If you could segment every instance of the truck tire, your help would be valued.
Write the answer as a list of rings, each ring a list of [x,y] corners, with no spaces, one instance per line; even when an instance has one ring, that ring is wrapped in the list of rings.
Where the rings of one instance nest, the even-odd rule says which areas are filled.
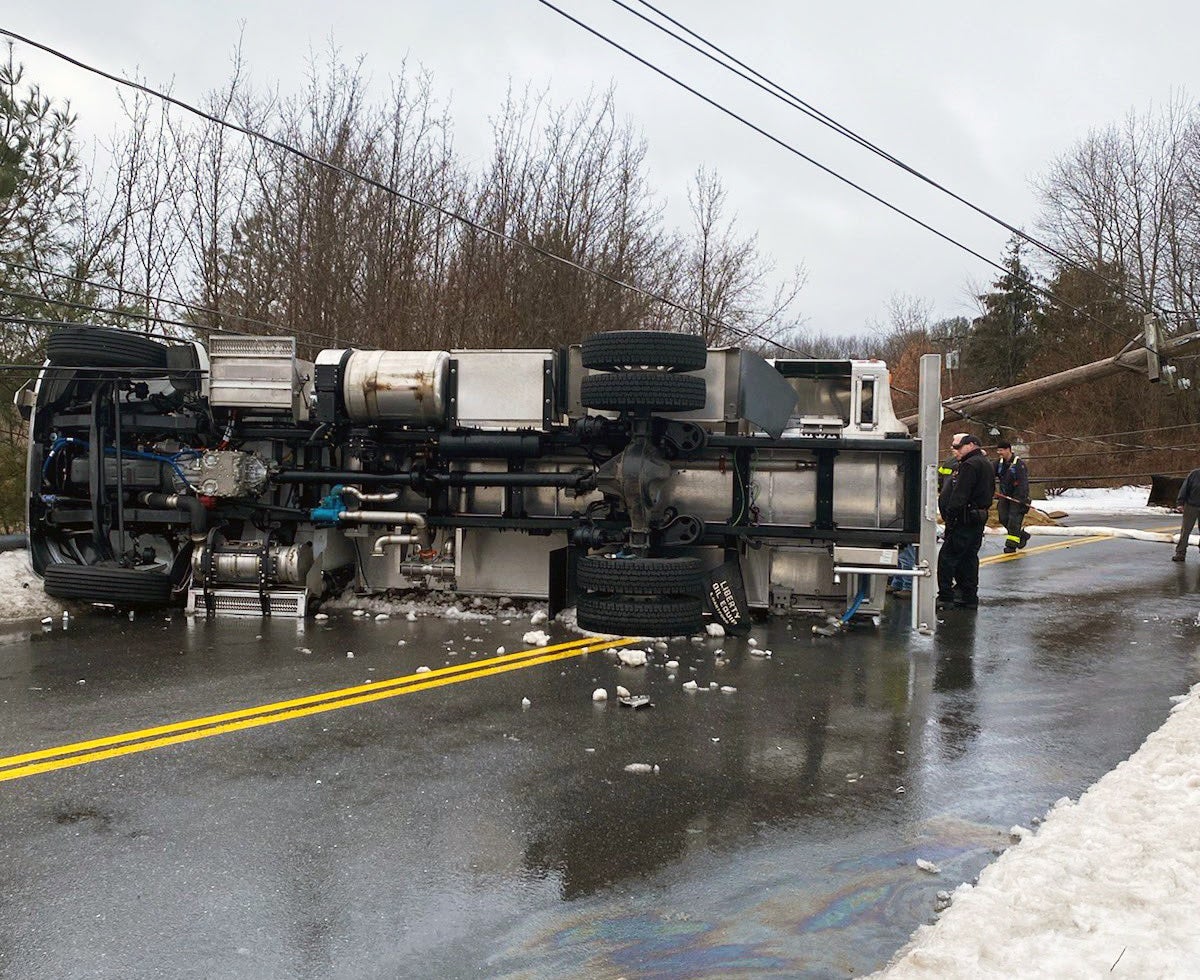
[[[54,331],[47,340],[47,355],[52,365],[82,367],[167,368],[167,346],[148,337],[115,328],[98,326],[67,326]]]
[[[597,333],[582,342],[582,366],[591,370],[612,371],[630,367],[658,368],[681,372],[702,370],[706,365],[707,351],[704,339],[696,335],[659,331],[628,330]]]
[[[606,411],[684,412],[703,408],[706,402],[706,384],[704,378],[692,375],[639,370],[589,375],[582,379],[580,392],[582,407]]]
[[[577,622],[580,627],[593,632],[621,635],[646,636],[674,636],[694,633],[702,628],[704,604],[701,599],[687,596],[655,596],[651,597],[605,596],[594,593],[581,593],[577,601]]]
[[[44,586],[46,593],[57,598],[109,603],[123,607],[163,606],[170,603],[172,596],[172,582],[164,572],[126,568],[113,564],[81,565],[61,563],[49,565],[44,572]]]
[[[581,589],[602,593],[649,596],[701,596],[704,591],[704,574],[700,559],[690,557],[674,558],[610,558],[599,556],[588,556],[580,559],[577,568],[577,584]]]

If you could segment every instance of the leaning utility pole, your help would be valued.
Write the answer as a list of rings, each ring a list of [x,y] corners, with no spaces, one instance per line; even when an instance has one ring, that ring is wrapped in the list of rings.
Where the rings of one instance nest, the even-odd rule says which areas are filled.
[[[943,424],[953,424],[979,413],[990,411],[1025,400],[1121,373],[1125,370],[1148,373],[1151,381],[1157,381],[1154,368],[1161,374],[1160,362],[1200,347],[1200,330],[1169,340],[1158,340],[1154,343],[1132,342],[1117,355],[1024,383],[974,394],[954,397],[943,401],[944,416]],[[901,419],[911,429],[918,421],[917,414]],[[1152,328],[1147,325],[1147,337],[1152,336]]]

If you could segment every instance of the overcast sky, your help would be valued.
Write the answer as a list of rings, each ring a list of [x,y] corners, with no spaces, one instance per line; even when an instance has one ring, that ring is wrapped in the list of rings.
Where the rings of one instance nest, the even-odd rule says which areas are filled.
[[[742,232],[759,234],[760,248],[784,270],[803,264],[809,276],[800,304],[808,330],[842,334],[885,319],[888,299],[900,293],[929,301],[936,317],[971,313],[970,291],[989,282],[995,271],[750,131],[533,0],[402,0],[390,3],[262,0],[179,2],[5,0],[0,24],[117,74],[139,73],[191,103],[228,78],[231,52],[242,30],[253,83],[297,90],[309,52],[334,38],[348,61],[360,56],[380,88],[405,57],[431,70],[436,97],[450,105],[457,148],[471,160],[487,152],[490,122],[507,86],[545,88],[555,100],[568,100],[615,82],[618,110],[645,134],[651,181],[673,225],[687,223],[686,186],[699,165],[721,175]],[[654,4],[902,160],[1014,224],[1034,230],[1039,206],[1032,181],[1087,132],[1180,95],[1196,96],[1200,4],[1151,0],[1141,3],[1012,0],[1002,5],[936,2],[819,4],[780,0],[659,0]],[[987,256],[999,261],[1007,233],[693,54],[607,0],[553,0],[561,7],[817,159]],[[72,99],[85,135],[109,132],[120,116],[114,87],[24,46],[16,53],[48,93]]]

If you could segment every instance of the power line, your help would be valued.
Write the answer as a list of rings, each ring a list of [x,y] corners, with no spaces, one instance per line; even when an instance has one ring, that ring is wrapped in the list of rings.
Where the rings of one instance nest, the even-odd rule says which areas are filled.
[[[737,113],[586,23],[547,0],[536,1],[714,108],[825,173],[971,256],[1007,275],[1012,275],[1030,289],[1068,310],[1125,339],[1127,335],[1118,328],[1102,321],[1085,310],[1075,306],[1026,277],[1017,276],[1007,267],[993,260],[829,167]],[[1144,341],[1134,338],[1129,344],[1150,349]]]
[[[941,183],[911,166],[812,105],[646,0],[636,1],[732,63],[723,61],[620,0],[611,0],[619,7],[728,71],[817,122],[829,128],[960,203],[1061,262],[1112,288],[1118,295],[1125,296],[1126,290],[1123,285],[1078,262],[1062,252],[958,194]]]
[[[1095,440],[1099,442],[1106,437],[1131,435],[1151,433],[1200,426],[1200,421],[1169,426],[1162,426],[1150,428],[1095,434],[1085,437],[1075,437],[1081,440]],[[1041,444],[1041,440],[1027,443],[1029,445]]]
[[[658,293],[642,288],[603,271],[584,266],[536,244],[481,224],[468,217],[443,206],[417,198],[379,180],[321,158],[252,128],[220,118],[176,97],[86,63],[48,45],[0,26],[0,34],[30,46],[83,70],[117,84],[143,93],[216,125],[262,141],[328,171],[362,181],[378,190],[461,223],[471,229],[518,247],[524,248],[560,264],[598,278],[681,312],[709,322],[743,339],[755,339],[801,356],[809,355],[777,340],[705,316],[698,311]]]
[[[139,313],[130,309],[113,309],[70,300],[60,300],[0,287],[0,296],[7,296],[13,299],[44,303],[48,306],[60,306],[69,309],[79,309],[91,313],[102,313],[108,317],[122,317],[170,326],[179,326],[191,331],[207,330],[213,333],[234,333],[221,326],[208,326],[148,313]],[[65,324],[57,320],[40,320],[30,317],[0,317],[9,323],[23,323],[32,326],[71,326],[77,324]],[[343,343],[329,333],[301,329],[291,330],[279,325],[276,330],[287,330],[297,336],[314,338],[332,343]],[[177,337],[164,333],[164,337],[176,342]]]
[[[112,283],[104,283],[17,262],[10,259],[2,259],[3,264],[41,276],[72,282],[92,288],[132,295],[149,303],[154,302],[185,309],[194,312],[222,318],[232,319],[269,329],[282,330],[290,329],[282,325],[238,314],[226,312],[181,300],[167,298],[159,295]],[[218,326],[205,329],[225,329]]]
[[[1175,476],[1187,475],[1191,470],[1164,471],[1103,474],[1099,475],[1030,477],[1030,483],[1046,483],[1057,484],[1061,483],[1123,479],[1134,477]]]

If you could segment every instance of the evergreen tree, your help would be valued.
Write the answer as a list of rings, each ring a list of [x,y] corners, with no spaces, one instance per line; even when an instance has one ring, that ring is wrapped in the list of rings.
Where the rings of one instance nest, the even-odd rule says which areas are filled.
[[[982,388],[993,386],[1002,387],[1014,384],[1020,379],[1032,355],[1041,315],[1041,301],[1034,274],[1022,261],[1023,240],[1014,235],[1008,242],[1004,265],[1006,270],[992,285],[994,290],[978,297],[984,309],[983,314],[972,322],[963,350],[963,365],[976,385]]]

